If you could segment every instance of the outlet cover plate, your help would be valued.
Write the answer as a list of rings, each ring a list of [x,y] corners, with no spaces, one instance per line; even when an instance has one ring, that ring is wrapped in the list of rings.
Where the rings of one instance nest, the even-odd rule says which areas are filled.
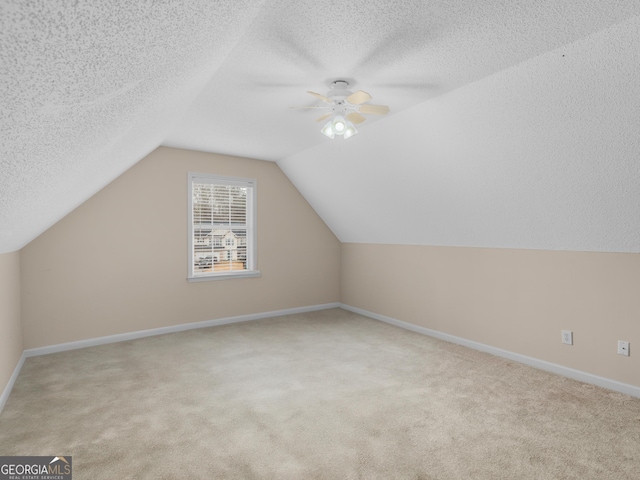
[[[626,356],[629,356],[629,342],[619,340],[618,343],[618,354]]]
[[[569,345],[573,345],[573,336],[572,331],[562,330],[562,343],[565,344]]]

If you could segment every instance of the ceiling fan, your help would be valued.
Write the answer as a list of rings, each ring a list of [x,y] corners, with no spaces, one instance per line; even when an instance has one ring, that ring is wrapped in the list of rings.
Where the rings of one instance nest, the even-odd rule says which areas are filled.
[[[368,93],[361,90],[354,93],[348,90],[350,84],[345,80],[335,80],[331,85],[331,90],[325,95],[310,91],[306,92],[328,105],[318,105],[307,107],[291,107],[297,108],[330,109],[330,111],[320,116],[316,121],[320,122],[324,120],[329,119],[321,130],[323,134],[333,139],[336,135],[346,138],[358,133],[354,125],[364,122],[366,118],[363,114],[383,115],[389,112],[389,106],[368,104],[372,97]]]

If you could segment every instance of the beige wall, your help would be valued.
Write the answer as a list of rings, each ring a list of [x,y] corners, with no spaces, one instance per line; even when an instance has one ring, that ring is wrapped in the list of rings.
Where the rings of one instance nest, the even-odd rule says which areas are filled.
[[[340,294],[340,243],[275,163],[162,147],[155,151],[21,250],[22,294],[22,315],[25,349],[97,337],[173,325],[290,308],[338,302]],[[187,283],[187,175],[188,171],[254,178],[258,179],[258,266],[262,277]]]
[[[640,254],[624,254],[389,245],[342,244],[342,302],[348,305],[463,338],[640,387]],[[617,356],[617,340],[631,341],[630,357]],[[574,346],[561,344],[562,329],[574,331]]]
[[[10,253],[0,254],[0,395],[3,392],[20,359],[23,349],[23,337],[20,319],[20,255],[18,251]]]

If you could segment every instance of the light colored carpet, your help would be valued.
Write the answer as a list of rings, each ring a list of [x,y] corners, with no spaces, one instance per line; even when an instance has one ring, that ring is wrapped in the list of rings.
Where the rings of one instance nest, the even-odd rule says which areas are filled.
[[[339,309],[335,309],[153,337],[27,359],[0,419],[0,455],[73,455],[74,479],[417,479],[640,479],[640,399],[598,388],[391,326]]]

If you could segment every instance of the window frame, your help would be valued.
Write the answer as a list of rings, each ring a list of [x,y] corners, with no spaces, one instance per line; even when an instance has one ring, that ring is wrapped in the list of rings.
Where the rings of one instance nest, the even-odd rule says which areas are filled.
[[[188,172],[188,272],[187,281],[194,282],[220,280],[226,279],[259,277],[261,274],[257,267],[257,180],[253,178],[233,177],[207,173]],[[193,215],[194,211],[193,198],[193,183],[207,183],[231,186],[238,186],[247,188],[246,237],[246,270],[235,270],[216,272],[194,273],[194,226]],[[223,239],[223,252],[225,243]],[[214,247],[212,244],[212,256]]]

